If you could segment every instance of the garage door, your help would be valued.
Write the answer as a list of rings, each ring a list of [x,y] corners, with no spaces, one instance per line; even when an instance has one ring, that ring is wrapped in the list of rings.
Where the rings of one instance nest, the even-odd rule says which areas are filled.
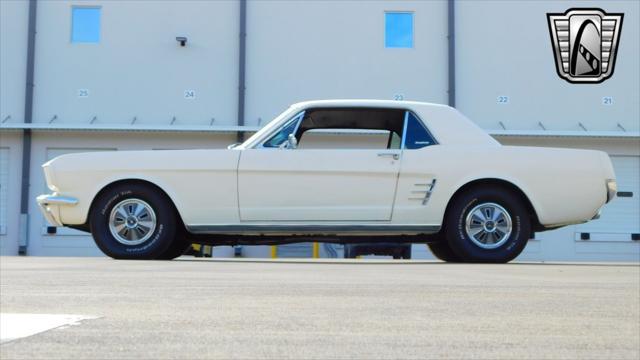
[[[626,255],[625,259],[637,259],[639,254],[640,242],[640,199],[640,156],[612,156],[612,160],[616,173],[618,189],[618,197],[604,207],[601,218],[581,225],[576,226],[575,240],[577,253],[606,254],[613,254]]]
[[[7,219],[8,209],[8,195],[9,163],[9,148],[0,148],[0,235],[6,234]]]

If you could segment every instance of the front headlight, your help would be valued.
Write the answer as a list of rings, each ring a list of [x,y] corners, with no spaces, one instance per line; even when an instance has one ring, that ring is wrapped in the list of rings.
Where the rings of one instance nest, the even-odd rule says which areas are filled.
[[[607,179],[606,181],[607,195],[607,201],[605,202],[609,203],[616,195],[617,191],[617,184],[615,179]]]

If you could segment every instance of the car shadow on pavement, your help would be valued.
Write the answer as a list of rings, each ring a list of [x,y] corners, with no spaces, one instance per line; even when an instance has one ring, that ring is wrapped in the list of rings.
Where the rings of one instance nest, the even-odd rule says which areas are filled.
[[[186,262],[202,262],[209,263],[214,262],[237,263],[271,263],[294,264],[330,264],[353,265],[439,265],[444,266],[468,265],[471,263],[449,263],[437,260],[405,260],[383,259],[357,259],[323,258],[314,259],[306,258],[208,258],[198,258],[180,257],[171,261]],[[473,263],[477,266],[502,265],[509,266],[532,266],[530,265],[545,266],[549,265],[558,266],[578,266],[639,267],[640,263],[626,262],[546,262],[524,261],[516,261],[504,264],[486,263]]]

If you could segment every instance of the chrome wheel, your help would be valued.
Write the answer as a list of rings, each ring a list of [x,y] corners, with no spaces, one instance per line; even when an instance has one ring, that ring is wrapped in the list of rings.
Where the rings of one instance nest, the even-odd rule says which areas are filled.
[[[111,212],[109,220],[109,229],[114,238],[119,242],[125,245],[131,246],[141,244],[150,238],[156,227],[156,216],[154,211],[150,205],[142,200],[133,198],[122,201],[114,206]]]
[[[512,221],[508,212],[500,205],[493,203],[484,203],[476,206],[470,211],[466,218],[466,232],[469,238],[478,246],[484,249],[494,249],[499,247],[505,243],[510,237],[512,230]]]

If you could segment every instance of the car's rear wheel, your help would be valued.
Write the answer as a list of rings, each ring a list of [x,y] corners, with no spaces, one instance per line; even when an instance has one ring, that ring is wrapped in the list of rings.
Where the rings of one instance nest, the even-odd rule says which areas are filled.
[[[166,196],[150,186],[138,183],[122,183],[103,191],[95,201],[90,212],[90,222],[91,232],[98,247],[107,255],[116,259],[158,259],[169,250],[174,243],[178,223],[175,211],[170,201]]]
[[[446,241],[442,241],[434,243],[428,243],[427,245],[434,256],[440,260],[447,262],[459,262],[460,258],[453,252]]]
[[[510,261],[519,255],[527,244],[531,230],[531,223],[529,214],[522,198],[514,192],[503,188],[493,187],[491,188],[477,188],[464,193],[456,198],[449,211],[445,230],[447,243],[452,252],[462,261],[471,262],[480,262],[503,263]]]

